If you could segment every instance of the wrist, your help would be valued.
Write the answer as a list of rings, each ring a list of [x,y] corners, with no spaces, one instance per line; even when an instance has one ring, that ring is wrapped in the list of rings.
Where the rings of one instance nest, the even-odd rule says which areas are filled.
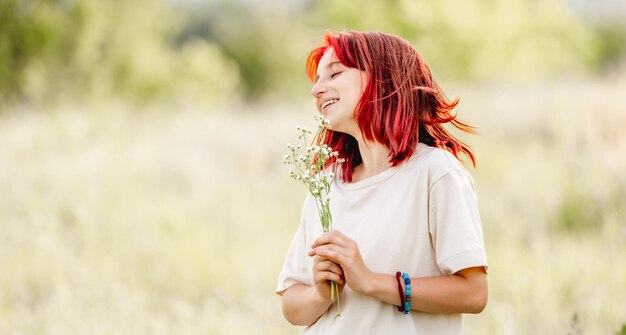
[[[369,272],[367,276],[365,278],[363,288],[360,290],[362,294],[369,295],[371,296],[377,294],[375,293],[379,290],[378,285],[380,281],[380,278],[378,278],[381,274],[373,272]]]
[[[315,285],[312,288],[313,302],[317,305],[323,305],[327,304],[329,307],[333,302],[332,298],[328,297],[325,297]]]

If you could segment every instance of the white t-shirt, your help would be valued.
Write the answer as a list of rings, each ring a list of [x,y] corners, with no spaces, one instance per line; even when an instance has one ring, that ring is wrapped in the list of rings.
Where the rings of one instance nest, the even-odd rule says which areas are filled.
[[[487,266],[482,230],[473,179],[460,162],[447,151],[420,143],[415,152],[408,160],[379,174],[354,183],[343,183],[337,173],[330,192],[330,207],[333,218],[333,228],[356,241],[365,264],[371,271],[393,275],[398,271],[405,272],[412,277],[429,277],[447,275],[469,267]],[[304,329],[302,334],[462,334],[462,314],[436,314],[424,313],[413,310],[407,315],[402,314],[395,306],[353,291],[346,285],[340,298],[341,316],[336,319],[337,309],[335,304],[314,324]],[[276,292],[281,295],[288,288],[297,283],[313,285],[312,269],[313,259],[307,255],[313,242],[323,233],[314,198],[308,194],[304,202],[301,223],[289,248],[282,270],[279,275]]]

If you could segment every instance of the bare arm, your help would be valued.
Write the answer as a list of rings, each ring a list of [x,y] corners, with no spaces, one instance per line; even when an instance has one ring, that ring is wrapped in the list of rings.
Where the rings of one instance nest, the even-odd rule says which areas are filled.
[[[330,281],[335,281],[338,285],[340,293],[345,285],[342,268],[335,263],[323,257],[315,257],[312,269],[313,274],[314,286],[310,286],[303,284],[295,284],[288,288],[283,294],[283,313],[286,319],[292,324],[308,326],[316,322],[329,308],[333,302],[331,298],[331,288]]]
[[[411,309],[432,313],[480,313],[486,305],[488,292],[487,276],[482,266],[461,270],[455,274],[438,277],[411,278]],[[393,305],[401,305],[396,279],[394,275],[372,273],[363,288],[363,293]]]
[[[332,300],[323,298],[319,295],[314,287],[303,284],[295,284],[287,289],[282,296],[282,301],[283,313],[287,321],[295,325],[308,326],[314,323],[328,310],[332,303]]]
[[[451,275],[435,277],[411,278],[411,309],[432,313],[480,313],[486,305],[488,288],[487,277],[483,267],[471,267]],[[333,230],[316,240],[308,256],[324,257],[340,265],[347,283],[353,291],[365,294],[387,303],[397,305],[401,305],[395,276],[391,274],[374,273],[365,266],[356,243],[338,231]]]

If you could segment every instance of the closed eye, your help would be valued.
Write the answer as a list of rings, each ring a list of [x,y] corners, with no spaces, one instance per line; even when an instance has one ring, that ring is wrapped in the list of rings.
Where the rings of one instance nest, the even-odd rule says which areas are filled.
[[[331,74],[331,78],[334,78],[343,72],[340,71],[338,72],[336,72]]]

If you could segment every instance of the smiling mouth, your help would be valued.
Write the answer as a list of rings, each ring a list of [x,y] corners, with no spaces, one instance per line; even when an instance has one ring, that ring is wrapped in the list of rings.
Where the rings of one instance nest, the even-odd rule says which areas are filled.
[[[321,107],[322,110],[324,110],[329,106],[337,102],[338,101],[340,100],[338,99],[333,99],[329,100],[325,102],[324,103]]]

